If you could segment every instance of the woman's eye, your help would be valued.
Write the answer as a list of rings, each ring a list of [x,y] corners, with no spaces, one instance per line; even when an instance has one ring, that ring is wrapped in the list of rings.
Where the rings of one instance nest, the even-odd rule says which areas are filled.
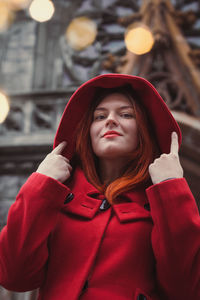
[[[95,117],[94,115],[94,120],[103,120],[105,117],[105,115],[96,115]]]
[[[121,116],[125,118],[132,118],[135,116],[131,113],[121,113]]]

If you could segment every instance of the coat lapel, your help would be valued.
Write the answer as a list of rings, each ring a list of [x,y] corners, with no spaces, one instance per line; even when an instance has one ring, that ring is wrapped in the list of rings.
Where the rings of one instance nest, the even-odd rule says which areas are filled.
[[[67,213],[83,217],[87,219],[92,219],[97,213],[100,209],[100,207],[105,196],[98,191],[95,187],[88,182],[80,168],[76,168],[73,179],[69,186],[74,196],[72,201],[68,203],[63,207],[63,211]],[[135,221],[148,218],[150,219],[151,215],[146,195],[144,189],[135,189],[135,190],[124,193],[119,197],[119,203],[112,205],[112,209],[118,218],[121,223],[126,222]]]

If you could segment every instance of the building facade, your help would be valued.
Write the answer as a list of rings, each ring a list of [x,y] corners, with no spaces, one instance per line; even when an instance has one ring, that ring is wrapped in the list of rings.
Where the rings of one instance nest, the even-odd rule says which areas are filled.
[[[10,102],[10,111],[4,123],[0,124],[0,224],[1,228],[5,225],[9,207],[13,202],[18,191],[27,178],[37,167],[47,153],[51,151],[55,133],[64,108],[71,95],[81,83],[97,75],[111,72],[131,74],[144,77],[153,83],[163,97],[181,127],[183,135],[183,144],[180,156],[186,177],[199,206],[200,196],[199,184],[200,176],[200,12],[200,1],[171,0],[105,0],[99,1],[93,0],[73,1],[55,0],[55,13],[51,21],[39,23],[30,18],[27,10],[22,10],[17,13],[14,21],[7,31],[1,32],[0,37],[0,88],[8,95]],[[66,30],[72,20],[83,15],[94,21],[97,27],[97,33],[95,41],[85,49],[79,50],[74,50],[66,40]],[[128,26],[135,22],[141,22],[150,27],[153,33],[155,41],[151,51],[141,56],[132,53],[127,50],[124,41],[124,34]],[[32,300],[36,298],[37,291],[26,293],[12,293],[1,288],[0,295],[1,300]]]

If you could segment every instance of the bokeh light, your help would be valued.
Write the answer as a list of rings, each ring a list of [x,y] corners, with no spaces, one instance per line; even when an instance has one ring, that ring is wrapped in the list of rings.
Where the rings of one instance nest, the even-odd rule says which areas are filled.
[[[72,20],[68,27],[66,31],[66,37],[67,41],[73,49],[78,50],[82,50],[86,48],[92,44],[95,40],[97,35],[97,28],[96,23],[87,17],[81,16],[83,17],[78,17]]]
[[[0,92],[0,123],[3,123],[5,120],[8,114],[10,109],[9,102],[7,98],[4,93]]]
[[[7,2],[1,1],[0,2],[0,32],[2,32],[8,29],[9,26],[12,22],[14,18],[14,13],[11,9],[9,4]]]
[[[148,52],[152,49],[154,42],[154,38],[149,28],[146,26],[142,24],[131,24],[127,29],[125,33],[125,42],[127,49],[131,52],[135,54],[140,55],[144,54]]]
[[[9,0],[9,4],[13,10],[18,10],[27,8],[31,2],[31,0]]]
[[[34,0],[31,4],[29,8],[29,12],[31,17],[35,20],[39,22],[45,22],[51,19],[55,11],[55,8],[53,2],[49,0]]]

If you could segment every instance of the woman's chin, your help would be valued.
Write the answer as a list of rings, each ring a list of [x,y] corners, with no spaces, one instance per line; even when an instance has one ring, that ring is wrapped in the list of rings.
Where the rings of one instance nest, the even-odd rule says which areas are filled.
[[[95,155],[101,159],[112,159],[110,160],[122,158],[127,156],[127,153],[123,153],[125,152],[120,149],[117,149],[113,147],[114,148],[110,148],[100,152]]]

